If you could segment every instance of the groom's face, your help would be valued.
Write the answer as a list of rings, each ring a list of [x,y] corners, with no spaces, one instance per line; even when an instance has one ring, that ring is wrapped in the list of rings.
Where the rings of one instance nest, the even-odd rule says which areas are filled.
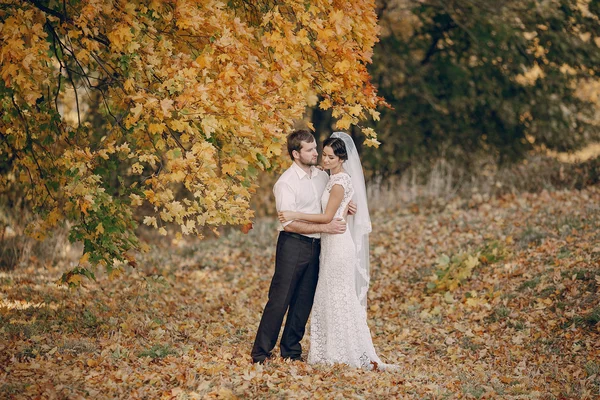
[[[301,163],[305,165],[310,166],[317,165],[318,154],[316,141],[310,142],[301,141],[301,148],[298,154],[297,160]]]

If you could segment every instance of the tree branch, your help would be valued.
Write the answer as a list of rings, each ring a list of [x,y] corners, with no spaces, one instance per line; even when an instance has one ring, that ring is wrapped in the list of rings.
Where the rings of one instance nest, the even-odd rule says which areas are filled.
[[[66,16],[62,14],[57,11],[52,9],[45,6],[38,0],[26,0],[40,10],[46,13],[56,17],[60,19],[61,22],[65,22],[67,20]]]

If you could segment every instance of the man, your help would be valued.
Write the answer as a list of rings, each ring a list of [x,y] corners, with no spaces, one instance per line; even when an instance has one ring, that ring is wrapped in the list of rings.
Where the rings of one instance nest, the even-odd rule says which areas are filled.
[[[281,356],[286,359],[301,360],[302,349],[300,344],[311,310],[318,278],[320,247],[320,233],[337,234],[345,233],[346,222],[338,218],[327,224],[314,224],[297,221],[289,221],[281,226],[277,244],[275,270],[270,286],[267,303],[264,309],[251,354],[254,363],[262,363],[270,357],[278,337],[284,317],[287,311],[287,318],[280,344]],[[329,178],[327,173],[316,168],[318,156],[317,145],[314,137],[308,130],[298,130],[290,134],[287,139],[288,152],[293,161],[292,166],[282,174],[274,187],[277,211],[290,210],[318,214],[322,213],[321,197]],[[350,209],[351,213],[356,205],[352,204]]]

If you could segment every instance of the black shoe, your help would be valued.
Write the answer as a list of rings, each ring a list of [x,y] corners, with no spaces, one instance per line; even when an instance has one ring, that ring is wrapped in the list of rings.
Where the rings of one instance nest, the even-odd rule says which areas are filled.
[[[260,364],[262,365],[266,363],[271,357],[266,357],[264,358],[259,360],[253,359],[252,362],[254,364]]]
[[[305,362],[305,359],[303,357],[299,356],[296,356],[292,357],[284,357],[284,360],[303,362]]]

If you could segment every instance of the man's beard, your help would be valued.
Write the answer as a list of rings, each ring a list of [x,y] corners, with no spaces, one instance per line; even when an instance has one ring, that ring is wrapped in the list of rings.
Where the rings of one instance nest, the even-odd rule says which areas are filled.
[[[306,160],[302,160],[304,159],[300,158],[299,161],[303,166],[309,167],[318,165],[318,159],[316,159],[313,161],[312,159]]]

